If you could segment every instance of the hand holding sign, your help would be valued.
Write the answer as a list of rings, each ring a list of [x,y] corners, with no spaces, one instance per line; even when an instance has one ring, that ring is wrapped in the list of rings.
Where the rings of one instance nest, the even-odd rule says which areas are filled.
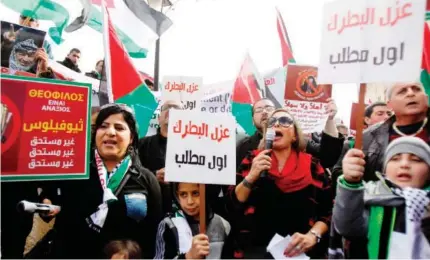
[[[168,131],[169,141],[167,145],[165,181],[216,184],[235,184],[235,168],[234,164],[235,152],[235,135],[229,134],[235,131],[235,121],[233,117],[229,115],[219,114],[213,114],[195,111],[173,110],[169,116],[169,129]]]

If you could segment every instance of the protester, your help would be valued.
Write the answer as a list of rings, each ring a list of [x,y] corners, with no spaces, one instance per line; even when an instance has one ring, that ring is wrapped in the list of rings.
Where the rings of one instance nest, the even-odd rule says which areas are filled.
[[[339,133],[340,134],[346,139],[347,139],[349,135],[349,131],[348,127],[343,124],[337,124],[336,126],[337,130]]]
[[[55,227],[58,233],[57,258],[95,258],[102,257],[103,248],[109,241],[123,239],[136,241],[142,249],[144,258],[152,258],[154,254],[156,229],[161,217],[161,192],[156,179],[152,173],[146,169],[142,168],[137,154],[138,136],[134,113],[127,105],[117,104],[108,104],[101,108],[96,120],[95,131],[92,135],[91,142],[93,148],[91,151],[90,176],[88,180],[64,181],[58,183],[58,188],[53,186],[41,195],[45,203],[51,203],[61,206],[61,211],[56,218]],[[107,182],[107,187],[101,184]],[[51,217],[57,213],[52,212]]]
[[[366,107],[365,112],[365,116],[364,120],[367,127],[371,126],[378,123],[383,122],[388,119],[391,115],[392,114],[390,110],[385,102],[375,102]],[[353,120],[355,119],[350,119]]]
[[[1,58],[1,66],[9,68],[13,71],[22,71],[31,73],[43,78],[56,78],[51,68],[48,67],[48,56],[43,48],[39,48],[35,41],[33,33],[27,28],[23,27],[16,32],[6,32],[2,35]]]
[[[366,164],[363,181],[378,180],[374,172],[382,170],[382,163],[385,149],[392,140],[402,136],[415,136],[421,138],[429,144],[430,126],[428,123],[428,97],[425,93],[421,82],[410,82],[408,83],[397,83],[391,86],[387,90],[387,106],[394,114],[384,122],[369,127],[363,134],[363,151],[365,155]],[[333,176],[338,176],[342,175],[342,167],[339,159],[332,172]]]
[[[348,151],[343,161],[343,174],[339,179],[338,189],[333,214],[333,226],[336,231],[347,238],[351,237],[355,238],[359,237],[368,242],[360,251],[367,252],[366,258],[377,259],[393,258],[406,259],[430,258],[430,248],[429,244],[430,234],[429,204],[430,164],[430,149],[427,143],[417,137],[399,137],[390,143],[386,149],[383,164],[383,176],[376,174],[379,180],[375,182],[371,181],[366,183],[362,181],[364,176],[365,155],[361,150],[355,149]]]
[[[155,135],[142,138],[139,141],[139,155],[142,165],[154,173],[157,179],[160,184],[163,197],[163,213],[165,214],[172,211],[172,201],[173,201],[170,184],[164,182],[165,165],[165,161],[167,145],[168,124],[169,118],[169,111],[172,109],[182,109],[182,105],[178,102],[169,100],[164,102],[160,109],[160,114],[158,119],[160,127]]]
[[[231,228],[228,222],[218,215],[212,212],[210,205],[206,207],[206,212],[207,234],[201,233],[199,224],[200,216],[200,203],[199,184],[187,183],[173,183],[172,185],[177,207],[173,214],[167,217],[160,223],[157,234],[156,249],[156,259],[201,259],[206,258],[211,259],[232,258],[232,248],[228,238]]]
[[[2,208],[1,221],[1,234],[3,239],[1,239],[1,252],[2,258],[11,259],[19,259],[23,258],[24,250],[26,239],[31,231],[33,224],[33,214],[18,213],[16,209],[17,204],[22,200],[37,202],[38,198],[37,188],[40,186],[38,182],[2,182],[1,187]],[[35,60],[35,65],[28,69],[28,72],[33,73],[42,78],[56,78],[51,68],[48,67],[48,56],[52,57],[51,45],[45,40],[43,44],[44,48],[34,49],[34,54],[30,57]],[[1,35],[2,49],[1,58],[1,66],[5,67],[9,67],[9,62],[10,52],[6,52],[7,48],[2,47],[9,45],[9,51],[13,51],[12,46],[17,42],[24,42],[29,39],[29,35],[24,28],[16,32],[7,31]],[[19,24],[33,28],[38,28],[38,20],[20,14]],[[23,44],[15,46],[15,50],[22,48],[28,50],[28,47]],[[34,46],[30,46],[32,49]]]
[[[142,257],[141,249],[139,245],[135,242],[130,240],[115,240],[110,242],[106,245],[104,249],[105,257],[107,259],[141,259]]]
[[[236,186],[230,187],[228,195],[228,206],[231,211],[238,213],[234,229],[238,248],[235,253],[235,257],[248,258],[267,258],[266,248],[275,233],[283,236],[292,235],[292,240],[285,251],[285,255],[290,257],[305,253],[310,257],[323,258],[326,252],[325,241],[320,241],[328,230],[331,214],[333,198],[328,178],[323,169],[312,156],[303,152],[305,144],[302,134],[297,122],[286,109],[277,109],[268,116],[264,134],[269,127],[276,131],[276,135],[272,150],[263,150],[265,139],[260,143],[260,149],[254,151],[244,159],[238,170]]]
[[[148,79],[145,79],[144,81],[145,83],[151,91],[152,91],[156,90],[154,89],[154,85],[153,82]]]
[[[101,60],[97,61],[95,68],[96,69],[90,72],[85,73],[85,75],[91,77],[95,79],[101,80],[102,78],[102,73],[104,66],[104,60]]]
[[[364,122],[367,128],[379,123],[384,122],[391,116],[391,112],[386,103],[382,102],[375,102],[366,107],[365,111],[365,115]],[[352,148],[355,144],[355,139],[347,140],[344,144],[341,154],[337,163],[336,162],[337,168],[334,169],[339,169],[343,158],[347,151]],[[332,175],[334,192],[336,190],[336,180],[342,172],[338,170],[334,170]],[[356,119],[351,118],[352,121]]]
[[[307,152],[320,159],[322,165],[326,168],[331,167],[336,163],[341,151],[343,142],[343,138],[340,138],[334,125],[333,119],[336,114],[337,110],[333,100],[329,99],[329,106],[327,106],[327,112],[330,114],[322,134],[320,144],[310,139],[305,148]],[[245,138],[237,145],[236,154],[236,168],[240,165],[242,161],[249,152],[255,150],[263,137],[263,129],[267,121],[268,115],[275,110],[275,104],[270,100],[264,98],[254,103],[252,110],[253,121],[257,130],[254,135]]]
[[[78,66],[78,63],[81,57],[81,52],[79,49],[75,48],[72,48],[66,57],[63,61],[57,61],[57,62],[70,69],[76,72],[81,73],[81,71]]]

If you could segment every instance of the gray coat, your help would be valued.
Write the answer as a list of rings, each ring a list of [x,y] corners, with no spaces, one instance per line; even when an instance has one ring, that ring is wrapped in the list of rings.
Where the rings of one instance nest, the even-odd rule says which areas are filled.
[[[393,194],[383,181],[379,181],[377,182],[369,182],[360,188],[354,189],[350,189],[338,182],[337,191],[332,217],[335,229],[338,233],[346,238],[357,237],[366,237],[368,231],[369,205],[382,206],[389,206],[396,207],[404,205],[404,199],[398,196]]]
[[[358,188],[349,188],[338,181],[337,192],[332,218],[332,228],[339,234],[347,239],[367,239],[369,227],[369,215],[371,206],[380,206],[397,209],[393,230],[402,233],[406,233],[405,226],[405,201],[402,197],[395,195],[387,185],[381,175],[377,173],[376,176],[381,180],[376,182],[369,182]],[[426,239],[416,240],[420,243],[414,243],[411,258],[430,258],[430,248],[428,245],[430,238],[430,218],[427,216],[422,220],[421,229]],[[389,241],[390,235],[383,237],[384,229],[381,229],[380,245],[390,246],[386,242]],[[379,250],[379,256],[384,252],[389,253],[381,246]],[[384,218],[381,223],[383,224],[386,219]],[[362,249],[367,251],[367,247]]]

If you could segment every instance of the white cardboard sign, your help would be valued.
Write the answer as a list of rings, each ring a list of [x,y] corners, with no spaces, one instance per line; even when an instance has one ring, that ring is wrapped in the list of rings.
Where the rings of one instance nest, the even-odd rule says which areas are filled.
[[[319,84],[349,83],[406,82],[419,80],[419,76],[422,56],[424,23],[426,0],[357,0],[353,1],[341,0],[325,3],[323,16],[320,61],[318,69],[318,78]]]
[[[236,173],[235,169],[236,159],[235,120],[233,116],[226,114],[214,114],[194,111],[174,110],[170,110],[169,119],[168,136],[165,173],[165,180],[168,182],[182,182],[212,184],[234,185],[236,180]]]
[[[201,77],[170,76],[163,77],[162,99],[163,103],[168,100],[173,100],[178,101],[183,103],[185,110],[200,110],[200,101],[203,97],[203,78]]]

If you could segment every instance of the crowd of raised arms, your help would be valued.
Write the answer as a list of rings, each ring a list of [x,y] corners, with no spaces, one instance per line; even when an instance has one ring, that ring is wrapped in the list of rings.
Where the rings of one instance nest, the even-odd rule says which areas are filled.
[[[39,215],[46,223],[55,219],[54,227],[47,237],[46,247],[37,245],[28,257],[60,258],[157,259],[182,259],[225,258],[230,259],[273,258],[273,249],[269,245],[275,235],[290,238],[281,252],[285,257],[336,258],[430,258],[430,147],[430,124],[428,120],[428,98],[420,82],[403,82],[390,85],[386,93],[387,103],[377,102],[366,107],[364,121],[366,128],[363,134],[362,149],[354,148],[355,139],[348,135],[347,127],[336,122],[337,107],[334,99],[329,99],[327,109],[328,116],[323,132],[304,135],[300,128],[299,118],[294,118],[287,108],[276,108],[272,100],[264,98],[255,102],[252,107],[252,117],[256,133],[237,141],[236,152],[236,185],[206,185],[206,233],[200,233],[200,203],[199,184],[187,183],[170,183],[165,181],[166,148],[168,136],[169,111],[183,109],[182,104],[168,99],[162,104],[158,120],[160,126],[155,135],[139,138],[134,110],[123,104],[108,104],[92,115],[92,123],[89,179],[40,182],[6,182],[1,185],[1,248],[2,258],[23,258],[26,239],[33,225],[33,215],[16,211],[17,204],[23,200],[61,206],[61,211],[54,207],[49,212]],[[39,77],[51,77],[47,64],[50,48],[39,49],[38,58],[46,63],[37,67]],[[78,65],[80,51],[73,48],[61,64],[80,73]],[[265,139],[268,128],[276,132],[272,149],[265,149]],[[88,75],[100,80],[103,68],[102,59]],[[20,17],[20,22],[37,28],[37,20]]]

